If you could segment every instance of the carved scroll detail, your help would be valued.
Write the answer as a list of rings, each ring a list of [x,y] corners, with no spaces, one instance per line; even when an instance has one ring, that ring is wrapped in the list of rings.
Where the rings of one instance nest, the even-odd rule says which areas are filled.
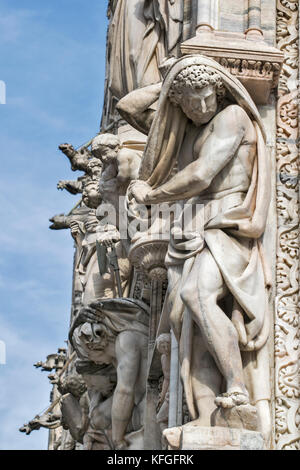
[[[299,50],[298,37],[298,24],[299,16],[297,0],[277,0],[277,46],[285,54],[284,62],[279,79],[279,96],[277,112],[277,207],[278,229],[277,262],[277,288],[275,322],[275,390],[276,395],[275,418],[275,439],[277,449],[300,449],[300,430],[299,407],[300,388],[299,379],[299,230],[299,151],[298,147],[299,135],[299,112],[298,79],[299,67],[298,54]]]

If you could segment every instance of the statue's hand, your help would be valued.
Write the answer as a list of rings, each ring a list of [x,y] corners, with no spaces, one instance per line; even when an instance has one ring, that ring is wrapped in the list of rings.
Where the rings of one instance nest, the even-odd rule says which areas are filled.
[[[136,202],[140,204],[146,204],[147,202],[147,196],[152,190],[151,186],[146,182],[141,180],[135,180],[130,183],[128,190],[128,194],[135,198]]]
[[[120,239],[120,235],[119,231],[115,230],[111,229],[113,230],[101,231],[97,232],[97,241],[107,247],[111,247],[114,243],[117,243]]]
[[[89,307],[85,307],[83,308],[82,308],[77,318],[76,317],[76,321],[80,321],[82,323],[88,322],[89,323],[96,323],[98,322],[101,315],[100,314],[95,308]]]

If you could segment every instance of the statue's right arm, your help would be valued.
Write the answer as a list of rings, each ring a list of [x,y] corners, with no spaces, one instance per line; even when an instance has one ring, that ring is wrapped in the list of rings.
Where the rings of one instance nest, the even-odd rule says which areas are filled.
[[[82,181],[78,180],[74,181],[65,180],[63,181],[59,181],[58,185],[57,186],[58,189],[65,189],[70,193],[74,195],[79,194],[77,193],[82,193]]]
[[[162,85],[162,82],[135,90],[128,94],[119,101],[117,105],[117,109],[120,114],[128,123],[141,132],[148,135],[151,126],[154,118],[155,111],[149,107],[158,100]]]

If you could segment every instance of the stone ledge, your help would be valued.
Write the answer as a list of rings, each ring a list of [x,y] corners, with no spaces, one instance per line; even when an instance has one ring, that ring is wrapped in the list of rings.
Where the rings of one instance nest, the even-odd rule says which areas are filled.
[[[258,432],[241,429],[237,429],[221,427],[202,427],[195,424],[188,424],[183,426],[174,428],[167,429],[164,431],[164,435],[168,442],[170,450],[264,450],[264,440],[262,434]]]

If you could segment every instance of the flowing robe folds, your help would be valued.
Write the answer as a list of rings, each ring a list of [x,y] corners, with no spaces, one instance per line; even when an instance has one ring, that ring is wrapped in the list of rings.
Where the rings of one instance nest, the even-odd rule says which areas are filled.
[[[160,78],[159,66],[162,61],[171,54],[177,55],[176,49],[181,37],[183,21],[183,0],[119,0],[117,4],[109,31],[109,87],[110,91],[115,98],[120,99],[131,91],[140,87],[159,82]]]
[[[232,312],[227,312],[235,325],[243,330],[245,339],[241,345],[246,383],[252,404],[270,399],[269,370],[267,343],[269,332],[268,291],[268,272],[261,246],[261,238],[264,232],[270,201],[270,165],[265,143],[265,133],[257,108],[241,83],[214,60],[198,55],[183,57],[174,63],[165,78],[140,169],[140,179],[146,180],[153,190],[158,188],[170,179],[185,139],[188,139],[188,121],[180,107],[174,107],[168,98],[170,87],[179,72],[190,65],[206,65],[219,73],[226,88],[228,98],[243,108],[251,119],[257,136],[257,149],[252,171],[249,177],[248,191],[242,195],[232,189],[231,194],[219,198],[209,195],[209,190],[195,198],[185,202],[203,204],[197,215],[202,218],[204,225],[204,233],[183,233],[183,238],[179,240],[175,237],[177,220],[171,230],[171,238],[165,264],[168,265],[169,289],[161,321],[160,334],[169,327],[170,322],[180,344],[181,371],[190,413],[193,419],[197,418],[195,394],[193,387],[192,343],[194,323],[183,303],[180,294],[198,253],[205,247],[210,251],[233,298]],[[205,276],[205,272],[201,272],[198,276]]]

